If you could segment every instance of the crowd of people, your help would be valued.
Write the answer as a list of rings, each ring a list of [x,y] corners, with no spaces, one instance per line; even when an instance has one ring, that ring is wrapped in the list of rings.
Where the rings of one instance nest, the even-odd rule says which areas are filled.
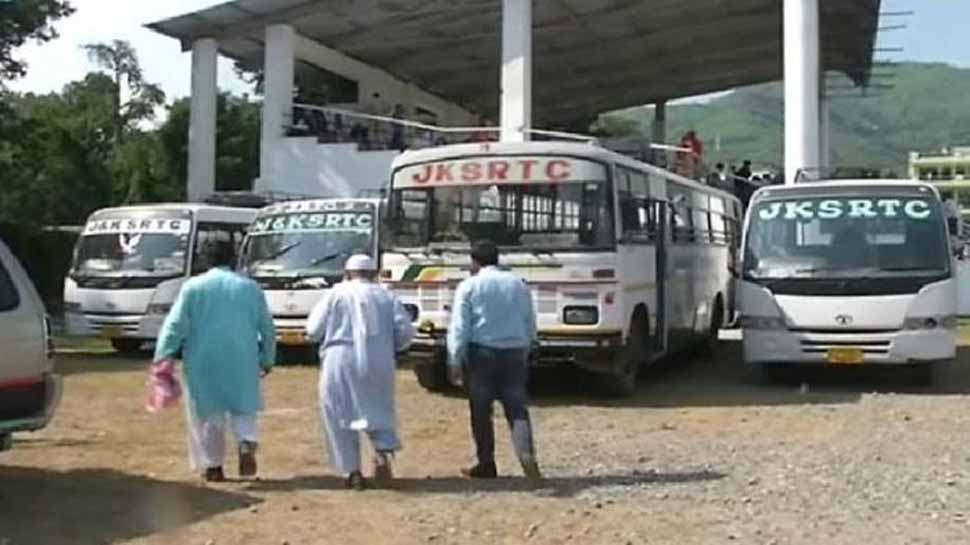
[[[231,270],[233,248],[230,242],[219,242],[212,270],[187,282],[165,320],[157,344],[151,376],[153,391],[168,389],[168,394],[149,398],[171,407],[182,389],[176,377],[176,359],[183,360],[190,466],[208,482],[225,481],[226,428],[230,426],[237,441],[239,477],[249,478],[257,475],[258,415],[263,409],[262,380],[272,372],[276,350],[276,334],[263,292],[257,283]],[[309,317],[305,335],[320,347],[319,408],[332,467],[345,478],[348,489],[363,490],[369,485],[361,469],[361,433],[367,436],[374,449],[373,480],[385,486],[393,479],[394,454],[401,448],[395,393],[396,358],[408,349],[415,332],[410,316],[397,297],[379,283],[377,262],[368,255],[355,255],[346,260],[344,281],[327,290]],[[454,384],[466,386],[470,401],[470,421],[478,462],[460,471],[468,478],[497,478],[491,405],[497,400],[503,404],[518,458],[527,479],[541,479],[533,439],[526,389],[529,356],[537,342],[536,317],[528,287],[521,278],[499,268],[499,253],[496,244],[482,240],[471,247],[471,276],[458,285],[447,342],[449,377]]]

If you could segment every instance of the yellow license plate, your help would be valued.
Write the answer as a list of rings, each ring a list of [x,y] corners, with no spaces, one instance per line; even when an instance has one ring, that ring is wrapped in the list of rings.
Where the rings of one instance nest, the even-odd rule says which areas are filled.
[[[838,348],[834,349],[830,349],[827,353],[827,360],[830,364],[839,365],[853,365],[862,364],[864,361],[864,353],[861,349],[855,348]]]
[[[301,345],[306,344],[306,340],[305,335],[299,332],[281,332],[279,335],[279,343],[286,345]]]
[[[122,328],[118,326],[104,326],[101,331],[101,337],[108,339],[114,339],[122,337]]]

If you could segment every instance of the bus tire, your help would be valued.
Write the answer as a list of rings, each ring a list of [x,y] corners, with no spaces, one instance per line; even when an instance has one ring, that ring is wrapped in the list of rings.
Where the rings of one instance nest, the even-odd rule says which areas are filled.
[[[647,360],[649,353],[649,338],[648,323],[644,312],[637,312],[632,321],[629,336],[627,342],[617,355],[618,362],[613,373],[603,376],[604,388],[607,394],[613,397],[627,398],[632,396],[636,389],[636,383],[640,368]]]
[[[123,355],[137,355],[142,353],[142,347],[145,343],[143,339],[122,338],[112,339],[111,344],[115,351]]]
[[[723,326],[724,316],[724,307],[723,300],[720,294],[716,296],[706,337],[702,349],[704,355],[715,355],[719,342],[719,336],[720,330]]]
[[[447,375],[447,367],[445,363],[440,361],[426,362],[414,364],[413,371],[418,382],[424,389],[430,392],[444,392],[448,387],[449,383]]]

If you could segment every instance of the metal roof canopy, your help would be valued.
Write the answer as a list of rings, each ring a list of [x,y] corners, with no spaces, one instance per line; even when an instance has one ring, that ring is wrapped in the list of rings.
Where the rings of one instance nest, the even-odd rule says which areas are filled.
[[[592,119],[604,111],[782,79],[782,0],[535,0],[533,11],[533,119],[538,124],[553,125]],[[151,29],[180,40],[186,50],[197,37],[217,38],[221,54],[250,65],[262,66],[265,26],[289,23],[297,33],[484,115],[497,116],[500,91],[502,0],[237,0],[148,25]],[[822,69],[844,72],[857,86],[869,84],[881,0],[820,0]]]

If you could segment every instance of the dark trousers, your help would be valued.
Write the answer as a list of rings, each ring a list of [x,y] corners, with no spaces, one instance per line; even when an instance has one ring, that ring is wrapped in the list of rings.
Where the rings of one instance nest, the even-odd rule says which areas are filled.
[[[497,349],[473,344],[469,348],[466,372],[469,396],[472,430],[480,464],[494,464],[494,431],[492,417],[493,401],[501,401],[511,431],[513,444],[520,461],[535,461],[535,456],[530,419],[527,405],[528,349]]]

